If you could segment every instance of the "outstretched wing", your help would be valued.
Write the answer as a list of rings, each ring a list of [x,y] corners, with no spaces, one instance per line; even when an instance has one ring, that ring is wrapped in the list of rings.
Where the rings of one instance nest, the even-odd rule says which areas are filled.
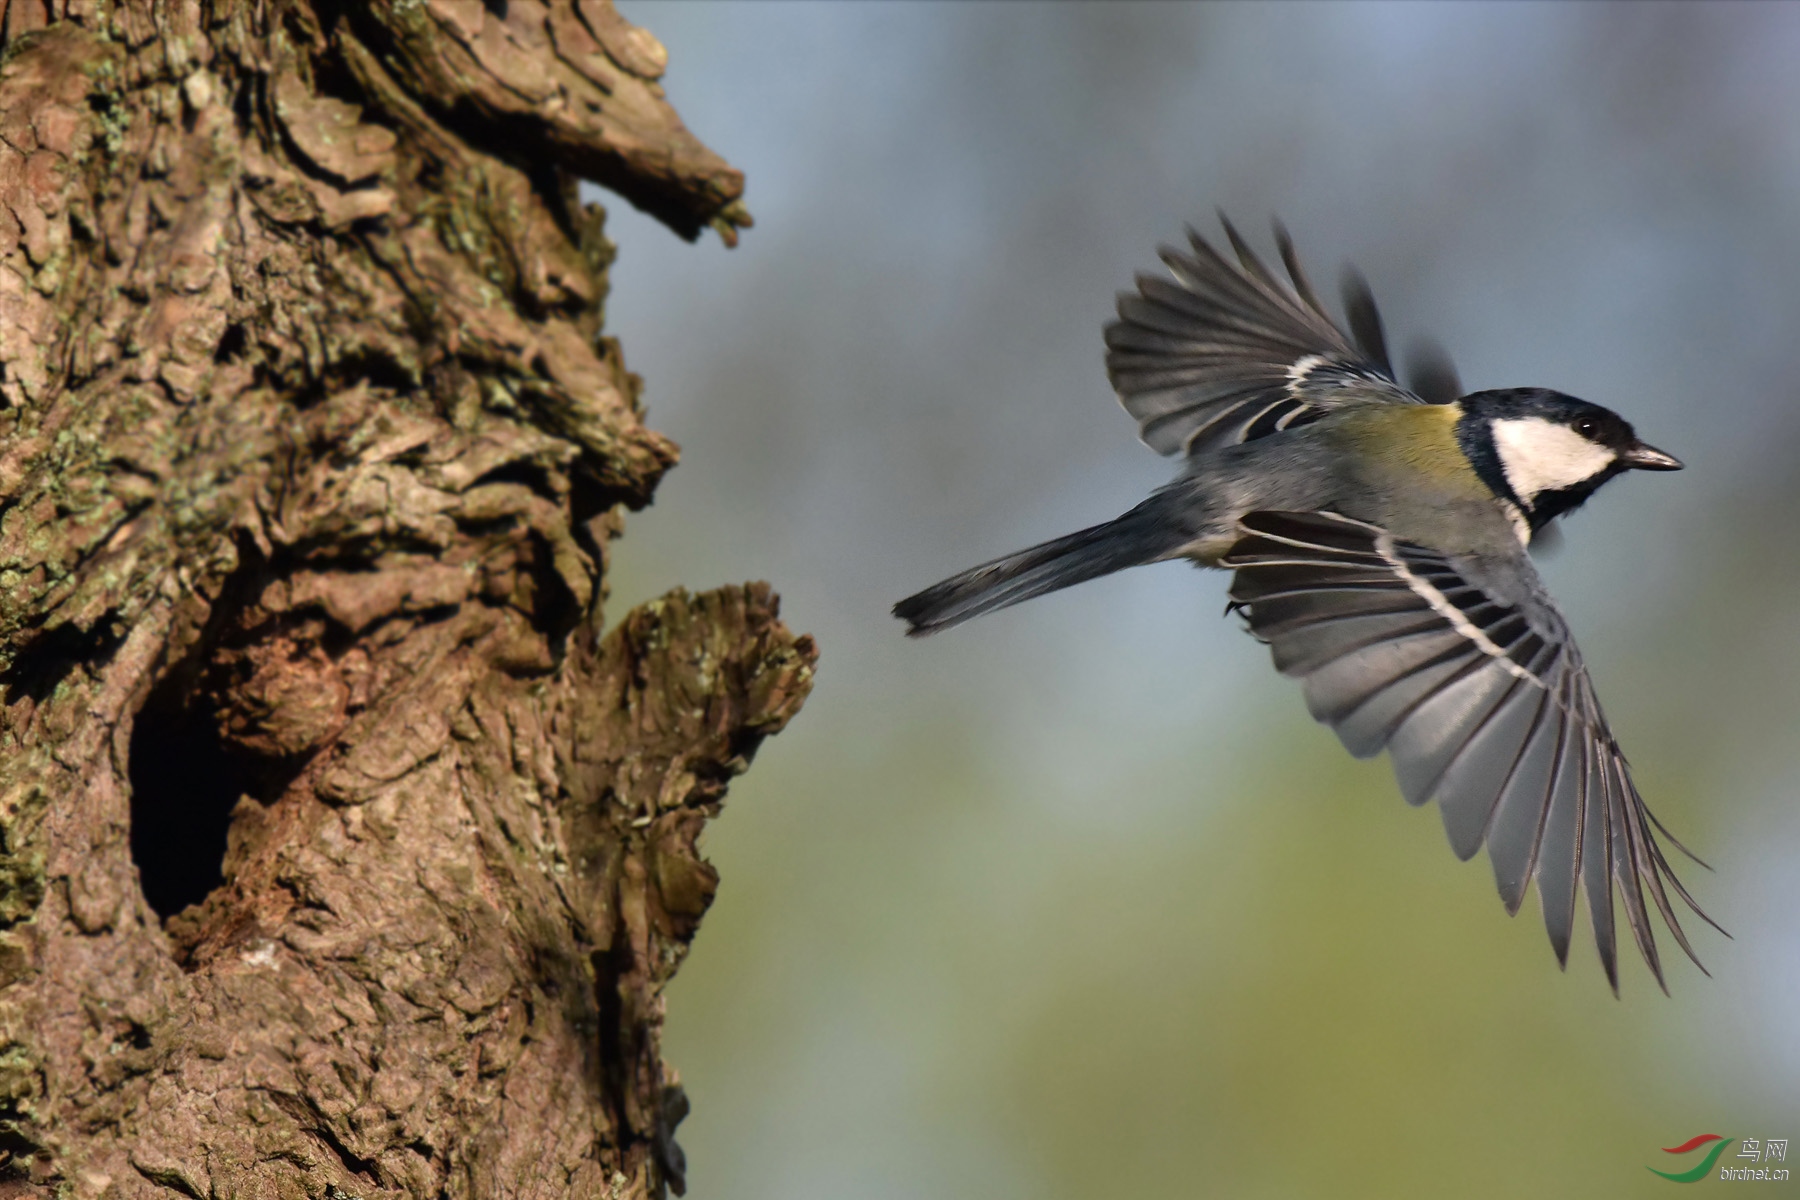
[[[1360,758],[1387,749],[1408,803],[1438,802],[1453,849],[1465,861],[1486,843],[1506,910],[1516,912],[1534,876],[1558,962],[1566,962],[1578,888],[1586,893],[1599,955],[1616,993],[1613,902],[1616,889],[1636,944],[1661,985],[1663,975],[1645,899],[1647,893],[1683,950],[1699,964],[1667,898],[1671,890],[1714,928],[1675,876],[1651,826],[1673,840],[1644,805],[1602,713],[1577,648],[1526,557],[1487,579],[1477,564],[1397,541],[1382,528],[1329,513],[1259,513],[1243,520],[1244,537],[1221,562],[1236,571],[1230,595],[1254,635],[1270,645],[1278,671],[1303,678],[1308,708]]]
[[[1136,292],[1117,296],[1118,319],[1105,327],[1108,375],[1124,407],[1139,422],[1141,440],[1162,454],[1188,454],[1250,440],[1306,423],[1350,398],[1420,404],[1420,396],[1399,386],[1388,358],[1379,316],[1366,284],[1354,272],[1346,278],[1345,299],[1353,341],[1325,312],[1301,269],[1287,232],[1277,223],[1276,238],[1292,287],[1281,284],[1221,215],[1239,265],[1231,264],[1190,228],[1191,254],[1165,246],[1159,253],[1175,279],[1139,274]]]

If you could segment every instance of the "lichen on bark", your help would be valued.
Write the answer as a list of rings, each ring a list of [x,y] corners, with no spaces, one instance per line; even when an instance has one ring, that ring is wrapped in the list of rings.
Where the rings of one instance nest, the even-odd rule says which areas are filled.
[[[741,176],[687,132],[661,93],[662,47],[599,0],[244,0],[0,0],[0,1187],[10,1194],[223,1197],[652,1196],[683,1180],[672,1130],[686,1103],[660,1053],[661,997],[718,883],[694,842],[760,741],[790,720],[809,689],[815,648],[783,627],[766,585],[672,594],[601,628],[608,543],[675,461],[676,447],[643,424],[636,380],[602,327],[610,247],[599,207],[578,201],[576,179],[594,178],[687,237],[746,226]]]

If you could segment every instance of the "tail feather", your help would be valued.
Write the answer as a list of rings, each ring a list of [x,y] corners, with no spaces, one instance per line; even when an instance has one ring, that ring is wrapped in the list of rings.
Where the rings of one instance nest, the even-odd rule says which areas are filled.
[[[908,636],[924,636],[984,614],[1132,566],[1156,561],[1177,548],[1183,538],[1164,521],[1158,521],[1148,504],[1110,521],[977,566],[944,580],[894,605],[893,613],[909,624]]]

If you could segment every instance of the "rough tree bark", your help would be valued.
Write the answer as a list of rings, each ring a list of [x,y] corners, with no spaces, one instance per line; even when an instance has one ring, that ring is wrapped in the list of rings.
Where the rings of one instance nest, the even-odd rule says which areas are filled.
[[[744,226],[740,175],[691,136],[662,98],[662,46],[596,0],[0,0],[0,1115],[0,1195],[255,1197],[626,1197],[682,1190],[672,1128],[686,1105],[659,1053],[661,996],[717,884],[694,841],[762,737],[781,729],[808,692],[815,649],[783,628],[763,584],[663,597],[600,632],[607,543],[675,461],[675,446],[640,422],[637,381],[601,329],[611,247],[574,181],[596,179],[687,237]]]

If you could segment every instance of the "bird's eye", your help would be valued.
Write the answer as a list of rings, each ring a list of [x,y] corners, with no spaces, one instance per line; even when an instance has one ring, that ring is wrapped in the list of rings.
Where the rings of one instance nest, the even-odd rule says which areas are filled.
[[[1600,422],[1592,416],[1584,416],[1576,419],[1573,425],[1575,431],[1585,437],[1592,439],[1600,433]]]

